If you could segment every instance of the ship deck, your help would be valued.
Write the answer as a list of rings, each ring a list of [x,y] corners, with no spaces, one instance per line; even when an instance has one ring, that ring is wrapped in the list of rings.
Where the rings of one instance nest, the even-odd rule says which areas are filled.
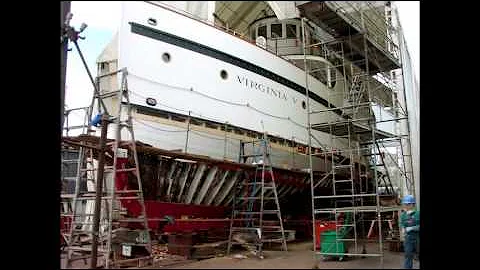
[[[363,61],[366,57],[368,61],[368,70],[369,74],[374,74],[400,68],[399,56],[396,50],[390,52],[387,48],[390,46],[396,47],[389,41],[386,29],[380,29],[375,23],[371,22],[368,16],[363,15],[363,20],[360,20],[362,11],[353,4],[348,2],[342,3],[328,1],[309,1],[298,6],[301,15],[311,20],[337,39],[345,39],[344,45],[345,57],[351,61],[359,63],[358,66],[364,70],[367,70],[367,61]],[[368,56],[365,54],[365,42],[368,50]],[[367,37],[365,41],[363,37],[364,32]]]
[[[372,141],[375,135],[375,140],[382,139],[393,138],[396,136],[391,133],[377,129],[372,132],[372,128],[362,124],[354,122],[350,120],[345,120],[332,123],[321,123],[312,125],[312,129],[324,132],[329,133],[336,136],[345,136],[351,134],[356,134],[360,136],[360,141]]]

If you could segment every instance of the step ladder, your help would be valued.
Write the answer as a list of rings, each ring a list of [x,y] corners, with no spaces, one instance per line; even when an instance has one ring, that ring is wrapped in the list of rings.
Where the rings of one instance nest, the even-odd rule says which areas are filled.
[[[60,216],[61,226],[60,224],[61,232],[61,249],[63,250],[68,244],[71,234],[72,219],[74,215],[73,199],[75,196],[76,184],[79,183],[78,178],[82,160],[82,151],[72,148],[65,147],[65,148],[61,150],[61,193]]]
[[[144,201],[134,134],[132,122],[132,115],[127,84],[127,72],[124,68],[116,73],[122,76],[121,90],[115,91],[117,99],[115,103],[117,111],[113,116],[107,111],[105,105],[103,112],[98,105],[102,121],[106,121],[106,129],[98,145],[92,146],[79,147],[79,157],[78,164],[82,164],[79,168],[77,174],[74,194],[69,195],[72,199],[72,222],[68,239],[66,268],[76,267],[71,263],[82,259],[86,264],[87,260],[94,261],[93,257],[97,257],[97,263],[102,263],[102,267],[109,268],[118,268],[124,266],[131,266],[142,267],[152,263],[152,249]],[[97,180],[102,181],[100,196],[100,203],[101,207],[98,231],[94,229],[94,212],[97,195]],[[94,162],[94,152],[98,156],[102,151],[102,142],[107,152],[113,151],[113,158],[109,159],[105,156],[104,166],[100,167],[100,162]],[[101,140],[112,124],[114,129],[114,140],[107,142]],[[91,112],[96,101],[103,104],[104,95],[100,95],[96,88],[90,110]],[[128,140],[122,140],[122,129],[127,129]],[[97,179],[98,170],[103,171],[103,179]],[[95,124],[91,120],[88,125],[90,131]],[[98,246],[96,255],[93,247],[94,243]],[[91,115],[88,119],[92,119]]]
[[[248,163],[248,159],[254,159],[252,163],[255,167],[253,176],[246,174],[245,180],[240,182],[235,188],[227,253],[230,254],[233,243],[240,244],[259,257],[263,259],[263,247],[265,243],[281,243],[283,251],[287,251],[287,245],[280,208],[273,170],[271,163],[270,156],[271,150],[266,133],[261,140],[246,142],[241,142],[240,154],[239,158],[241,162]],[[246,153],[245,149],[247,145],[251,145],[252,153]]]

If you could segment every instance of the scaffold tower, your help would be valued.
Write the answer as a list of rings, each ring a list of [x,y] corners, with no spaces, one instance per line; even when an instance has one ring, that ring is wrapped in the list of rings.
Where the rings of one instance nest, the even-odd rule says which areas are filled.
[[[409,148],[409,132],[385,131],[381,126],[389,123],[393,126],[408,126],[408,116],[406,108],[399,100],[399,92],[405,89],[398,86],[398,77],[401,66],[399,51],[395,38],[393,28],[385,11],[390,9],[389,2],[379,5],[374,2],[336,2],[328,1],[316,2],[312,1],[299,5],[302,23],[304,52],[304,64],[307,98],[307,121],[309,166],[312,202],[313,242],[315,258],[320,257],[324,259],[336,258],[340,260],[347,256],[358,257],[376,256],[380,258],[380,268],[383,268],[384,243],[387,239],[400,238],[398,227],[394,227],[394,219],[400,209],[398,197],[402,195],[401,186],[405,184],[408,194],[415,194],[412,173],[407,171],[405,148]],[[343,85],[343,90],[337,92],[329,91],[327,95],[327,106],[320,110],[312,108],[309,102],[309,77],[319,72],[329,75],[329,83]],[[312,44],[306,44],[305,23],[313,22],[328,32],[334,39]],[[323,179],[313,179],[320,174],[314,171],[312,156],[320,155],[331,161],[330,171],[322,174]],[[319,141],[312,133],[312,129],[329,134],[329,146],[323,148],[321,152],[312,152],[313,141]],[[318,55],[331,63],[320,68],[312,63],[307,55],[312,47],[321,48]],[[334,220],[335,230],[316,235],[316,220]],[[387,117],[382,117],[381,111],[390,110]]]

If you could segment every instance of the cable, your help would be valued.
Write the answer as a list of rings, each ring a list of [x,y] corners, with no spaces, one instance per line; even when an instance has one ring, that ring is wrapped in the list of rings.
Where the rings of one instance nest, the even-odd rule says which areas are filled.
[[[182,109],[175,108],[164,104],[160,103],[157,102],[157,104],[171,109],[184,112],[188,113],[189,111]],[[137,93],[133,91],[129,90],[130,94],[131,92],[132,94],[142,98],[146,99],[148,98],[144,96]]]
[[[202,134],[199,132],[192,130],[190,130],[190,132],[198,135],[202,137],[216,139],[214,140],[219,140],[224,141],[224,138],[220,138],[214,137],[211,135],[206,135]]]
[[[147,126],[153,129],[165,132],[187,132],[187,129],[179,130],[167,130],[150,125],[133,117],[133,120],[138,123],[143,124],[141,125]],[[196,134],[199,136],[206,138],[212,138],[212,139],[224,141],[225,140],[224,138],[212,137],[215,135],[207,135],[208,133],[200,131],[195,131],[190,129],[189,132]],[[234,146],[238,146],[235,143],[228,140],[227,141],[227,142]],[[233,140],[237,140],[239,139],[232,138],[227,136],[227,139]]]
[[[247,103],[243,104],[225,100],[219,99],[197,91],[192,88],[181,87],[158,82],[153,80],[136,75],[132,73],[128,74],[139,79],[170,88],[191,92],[195,93],[204,97],[223,103],[236,106],[241,106],[253,109],[253,110],[267,116],[283,120],[287,120],[302,128],[306,128],[305,126],[291,119],[290,117],[278,116],[271,114],[256,108]],[[158,104],[175,110],[187,112],[187,110],[175,108],[164,104]],[[222,122],[220,123],[227,122],[221,120],[212,118],[213,121]],[[133,94],[142,97],[147,98],[143,96],[130,90]],[[191,113],[201,116],[201,114],[192,111],[188,111]],[[203,116],[201,117],[208,118]]]
[[[145,126],[147,126],[154,129],[165,132],[187,132],[187,130],[167,130],[160,128],[147,124],[146,123],[135,118],[133,118],[134,121],[141,124]]]
[[[238,106],[242,106],[250,108],[264,115],[274,118],[283,120],[287,120],[303,129],[307,127],[293,120],[289,117],[283,117],[270,114],[256,108],[247,103],[248,104],[242,104],[215,98],[205,94],[198,91],[193,90],[193,88],[189,88],[171,85],[166,84],[155,81],[131,73],[128,74],[139,79],[170,88],[191,92],[193,92],[200,95],[213,100],[231,105]],[[201,118],[219,123],[227,123],[229,122],[220,119],[209,117],[196,112],[177,108],[161,103],[156,104],[170,109],[187,113],[188,112],[190,116],[198,116]],[[225,138],[212,137],[212,135],[206,135],[207,133],[199,131],[189,130],[192,132],[200,136],[217,140],[225,140]],[[151,126],[150,127],[158,130],[168,132],[185,132],[188,130],[179,131],[175,131],[165,130]],[[133,91],[129,90],[132,94],[142,98],[147,99],[147,97]],[[233,146],[238,146],[234,142],[228,141]],[[228,139],[239,140],[234,138],[226,136]],[[148,124],[142,123],[143,124],[148,126]]]

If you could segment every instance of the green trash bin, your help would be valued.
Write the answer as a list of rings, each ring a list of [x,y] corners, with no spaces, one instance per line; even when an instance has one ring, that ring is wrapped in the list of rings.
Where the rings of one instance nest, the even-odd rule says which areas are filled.
[[[337,253],[340,255],[323,255],[324,260],[330,257],[337,258],[341,261],[344,259],[345,253],[347,253],[346,249],[347,249],[345,241],[341,241],[347,236],[350,227],[342,226],[338,231],[334,230],[324,231],[326,232],[321,233],[321,253]],[[347,212],[344,218],[344,224],[351,224],[352,217],[351,213]]]
[[[336,257],[340,260],[343,260],[344,256],[343,254],[346,253],[345,243],[346,242],[339,240],[343,238],[339,235],[337,237],[337,233],[334,229],[330,231],[326,231],[321,234],[321,253],[339,253],[341,254],[336,256],[334,255],[323,255],[324,259],[325,259],[329,257]]]

